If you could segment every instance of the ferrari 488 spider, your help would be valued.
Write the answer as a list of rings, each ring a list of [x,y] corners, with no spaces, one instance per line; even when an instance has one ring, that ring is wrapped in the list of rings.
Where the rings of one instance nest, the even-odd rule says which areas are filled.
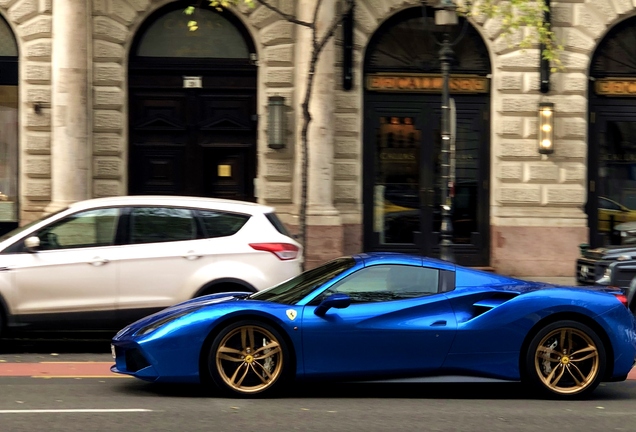
[[[262,292],[209,295],[179,304],[141,320],[121,330],[111,342],[116,363],[111,370],[155,382],[197,382],[215,386],[231,396],[265,395],[278,390],[293,381],[314,380],[417,382],[440,376],[476,377],[525,382],[547,394],[564,398],[587,396],[602,381],[625,380],[634,363],[636,351],[636,325],[620,291],[552,286],[469,269],[433,259],[399,254],[379,253],[339,258]]]

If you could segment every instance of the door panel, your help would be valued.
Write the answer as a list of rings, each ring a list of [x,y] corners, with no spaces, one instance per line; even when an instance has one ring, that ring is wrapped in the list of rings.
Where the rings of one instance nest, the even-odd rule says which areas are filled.
[[[253,180],[256,176],[256,98],[254,90],[236,90],[228,92],[203,88],[190,89],[149,89],[131,90],[130,143],[130,194],[163,194],[219,197],[246,200],[254,200]]]
[[[439,256],[442,192],[440,114],[439,96],[399,95],[399,100],[394,97],[367,95],[365,125],[364,200],[365,250],[387,250],[417,253],[432,256]],[[481,97],[458,96],[456,122],[455,183],[452,215],[454,251],[458,264],[480,266],[489,264],[489,149],[487,119],[488,101]]]
[[[238,148],[228,149],[206,148],[205,155],[206,165],[209,171],[206,181],[206,189],[216,197],[225,198],[247,200],[251,199],[249,195],[245,192],[251,189],[245,184],[247,180],[245,173],[248,163],[249,157],[247,149]]]
[[[140,318],[152,310],[160,309],[189,298],[193,293],[186,293],[187,297],[182,298],[184,286],[191,282],[190,278],[206,265],[211,258],[211,239],[198,239],[198,229],[192,210],[181,208],[145,207],[130,208],[128,219],[129,230],[126,236],[126,245],[122,246],[119,258],[119,271],[120,279],[119,290],[118,315],[125,324]]]
[[[123,248],[119,260],[121,281],[119,292],[119,307],[121,317],[126,316],[128,320],[141,318],[145,314],[144,309],[158,309],[163,308],[188,298],[179,298],[182,288],[189,282],[188,278],[193,275],[211,259],[210,250],[210,240],[198,240],[130,245]],[[139,311],[140,316],[133,317],[135,310]]]
[[[10,258],[14,283],[16,287],[17,299],[14,315],[29,315],[28,322],[36,322],[42,319],[37,315],[52,314],[66,314],[55,321],[46,323],[48,329],[90,329],[115,328],[115,318],[117,286],[117,247],[97,247],[46,251],[16,254]],[[78,313],[75,317],[69,313]]]
[[[315,316],[315,306],[306,306],[303,311],[302,323],[303,335],[303,348],[305,371],[308,377],[318,377],[322,375],[361,376],[369,375],[404,376],[426,373],[440,368],[454,339],[456,327],[455,317],[449,302],[442,293],[427,297],[397,301],[360,304],[354,304],[344,309],[330,309],[324,317]]]
[[[67,314],[59,319],[49,321],[49,328],[72,328],[77,325],[82,329],[113,328],[116,307],[118,246],[114,246],[120,210],[116,208],[102,208],[73,213],[42,228],[33,234],[41,240],[38,252],[26,253],[23,239],[14,247],[17,252],[8,259],[11,263],[6,267],[12,272],[17,300],[13,311],[24,324],[41,320],[36,315],[51,314]]]

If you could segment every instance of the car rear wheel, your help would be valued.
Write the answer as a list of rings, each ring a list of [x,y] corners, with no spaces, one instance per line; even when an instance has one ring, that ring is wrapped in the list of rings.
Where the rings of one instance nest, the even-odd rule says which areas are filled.
[[[589,395],[598,385],[605,374],[606,362],[606,353],[602,342],[596,333],[587,326],[575,321],[564,320],[553,323],[540,330],[530,343],[526,358],[526,376],[529,383],[544,393],[562,398],[579,398]]]
[[[289,359],[288,349],[285,342],[277,330],[265,323],[256,321],[242,321],[230,325],[222,330],[217,336],[212,344],[208,360],[209,373],[216,386],[229,395],[242,396],[270,395],[282,388],[285,384]]]

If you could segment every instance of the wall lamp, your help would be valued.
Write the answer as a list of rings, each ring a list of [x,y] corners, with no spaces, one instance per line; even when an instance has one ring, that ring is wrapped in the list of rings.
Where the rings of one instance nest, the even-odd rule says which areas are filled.
[[[453,0],[440,0],[435,6],[435,24],[441,26],[450,26],[457,25],[458,23],[457,7]]]
[[[538,152],[541,154],[552,154],[554,151],[554,103],[539,103],[539,122],[538,145]]]
[[[270,96],[268,99],[268,146],[273,149],[282,149],[286,147],[285,138],[286,133],[285,118],[285,98],[281,96]]]

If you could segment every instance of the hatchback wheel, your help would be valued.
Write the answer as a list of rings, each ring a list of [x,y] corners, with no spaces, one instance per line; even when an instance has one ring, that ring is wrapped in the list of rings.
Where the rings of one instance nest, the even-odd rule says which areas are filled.
[[[289,356],[286,344],[278,331],[269,325],[258,321],[241,321],[233,324],[223,329],[213,342],[208,359],[208,366],[210,375],[215,384],[222,390],[231,395],[238,396],[270,395],[284,386],[289,364]]]
[[[588,327],[576,321],[559,321],[545,327],[535,336],[529,346],[526,358],[526,375],[531,384],[545,393],[562,398],[578,398],[588,395],[597,387],[605,373],[606,361],[606,354],[602,342],[596,333]]]

